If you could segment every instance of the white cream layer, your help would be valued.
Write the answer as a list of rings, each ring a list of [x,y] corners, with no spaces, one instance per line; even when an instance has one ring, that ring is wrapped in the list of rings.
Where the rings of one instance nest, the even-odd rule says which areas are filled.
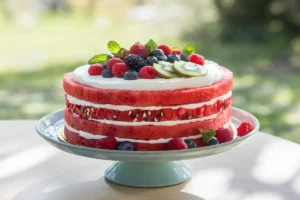
[[[147,125],[158,126],[172,126],[180,124],[184,124],[189,123],[196,122],[213,119],[217,117],[218,115],[218,113],[214,113],[216,114],[212,114],[212,115],[199,118],[190,119],[186,120],[166,121],[154,122],[150,122],[146,121],[138,122],[133,121],[133,122],[115,121],[104,119],[99,119],[89,118],[89,120],[107,124],[123,126],[143,126]],[[79,117],[78,115],[73,113],[73,114],[75,117]]]
[[[95,108],[100,108],[116,110],[121,111],[128,111],[137,109],[146,110],[154,110],[169,109],[167,108],[174,109],[184,108],[189,109],[193,109],[201,107],[205,105],[211,105],[215,103],[219,100],[225,100],[232,96],[232,91],[229,91],[229,92],[221,96],[214,98],[209,101],[197,103],[190,104],[186,104],[175,106],[145,106],[141,107],[131,106],[118,105],[106,104],[98,104],[83,100],[77,98],[67,94],[67,98],[70,103],[77,105],[94,107]]]
[[[204,76],[198,77],[165,79],[161,78],[151,79],[140,79],[132,81],[133,80],[125,80],[122,78],[104,78],[101,76],[90,76],[88,73],[88,69],[90,65],[86,65],[79,67],[74,70],[73,75],[74,80],[84,85],[90,86],[95,88],[106,89],[120,90],[143,91],[150,91],[171,90],[191,88],[197,88],[205,86],[209,86],[216,82],[220,81],[223,77],[224,73],[220,66],[212,61],[206,60],[204,67],[208,68],[208,73]]]
[[[166,143],[172,139],[174,138],[164,138],[152,140],[141,140],[124,138],[120,138],[116,137],[116,139],[118,142],[127,141],[139,143],[146,143],[153,144],[162,143]],[[108,136],[96,135],[86,132],[80,130],[76,130],[66,123],[65,124],[65,125],[68,130],[78,134],[82,137],[86,139],[100,139],[105,138]],[[199,135],[196,135],[185,137],[180,138],[184,140],[187,139],[194,139],[201,138],[202,136],[200,133]],[[233,124],[230,122],[229,122],[224,125],[224,128],[230,127],[231,125],[234,131],[235,132],[236,132],[234,126],[233,128]],[[236,133],[234,133],[234,138],[236,137]]]

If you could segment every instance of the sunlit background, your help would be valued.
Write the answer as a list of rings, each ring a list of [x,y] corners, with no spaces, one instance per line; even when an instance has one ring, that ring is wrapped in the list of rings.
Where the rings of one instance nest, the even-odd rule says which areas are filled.
[[[64,73],[74,70],[78,65],[84,64],[95,54],[108,52],[106,45],[108,41],[112,39],[127,47],[136,42],[146,43],[151,37],[158,43],[165,43],[183,48],[186,43],[195,43],[197,52],[205,57],[227,67],[234,72],[234,106],[247,110],[257,116],[261,124],[262,131],[300,143],[300,10],[300,0],[258,0],[254,2],[250,0],[188,0],[175,0],[169,1],[155,0],[0,0],[0,119],[37,119],[48,113],[64,107],[64,93],[62,87],[62,77]]]

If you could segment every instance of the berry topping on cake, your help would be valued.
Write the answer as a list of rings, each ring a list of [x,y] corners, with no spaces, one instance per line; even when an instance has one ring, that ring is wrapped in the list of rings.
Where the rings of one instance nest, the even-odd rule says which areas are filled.
[[[173,138],[175,139],[171,139],[168,143],[168,150],[179,150],[188,149],[188,145],[184,142],[184,140],[177,138]]]
[[[182,54],[182,51],[178,49],[174,50],[172,50],[171,54],[175,54],[180,55]]]
[[[212,140],[211,143],[215,143],[216,142],[215,139],[216,139],[215,137],[216,133],[214,129],[211,129],[207,131],[202,131],[204,130],[200,129],[199,130],[202,135],[203,141],[207,144],[209,145],[209,141]],[[219,141],[218,142],[219,144]]]
[[[167,56],[163,55],[161,56],[157,56],[155,57],[159,60],[157,61],[167,61]]]
[[[145,79],[152,79],[156,78],[157,74],[155,69],[151,66],[146,66],[142,68],[139,72],[139,77]]]
[[[181,77],[173,70],[173,64],[168,62],[163,61],[159,61],[159,62],[154,64],[154,67],[156,71],[159,75],[160,76],[164,78],[177,78]]]
[[[189,62],[189,60],[188,56],[187,56],[183,54],[180,55],[180,60],[184,61]]]
[[[219,144],[219,140],[215,137],[212,137],[207,143],[208,146],[215,145]]]
[[[119,150],[126,151],[133,151],[134,150],[134,146],[132,142],[128,141],[124,141],[120,143],[117,149]]]
[[[152,56],[148,56],[146,60],[146,64],[152,66],[153,66],[154,63],[158,63],[158,59],[156,57]]]
[[[88,70],[89,75],[94,76],[101,75],[101,74],[104,69],[101,64],[94,64],[90,66]]]
[[[187,144],[188,148],[189,149],[196,148],[197,147],[196,143],[192,140],[188,139],[186,139],[183,141]]]
[[[106,62],[107,69],[112,70],[113,65],[117,63],[125,63],[119,58],[113,58],[109,60]]]
[[[165,55],[163,50],[159,49],[156,49],[152,51],[152,55],[156,57],[159,56],[164,56]]]
[[[98,140],[96,144],[97,148],[104,149],[114,150],[117,149],[118,143],[116,139],[114,138],[116,137],[109,136],[108,137]]]
[[[223,143],[228,142],[232,140],[233,140],[234,136],[233,130],[229,128],[225,129],[221,128],[222,129],[218,129],[217,128],[215,137],[218,139],[219,143]]]
[[[242,136],[246,135],[252,131],[253,131],[254,127],[248,122],[242,122],[238,128],[237,127],[237,132],[238,136]]]
[[[164,44],[160,44],[162,45],[157,46],[157,48],[162,50],[164,53],[164,55],[169,56],[167,55],[171,54],[172,50],[171,49],[168,45]]]
[[[204,65],[205,62],[205,58],[202,56],[197,54],[193,54],[189,57],[189,61],[193,63],[199,64],[200,65]]]
[[[137,72],[133,70],[131,70],[127,71],[124,75],[124,80],[134,80],[139,79],[139,76],[138,72]]]
[[[124,63],[117,63],[113,65],[112,70],[113,75],[118,78],[123,78],[125,73],[126,72],[130,70],[130,68]]]
[[[133,54],[132,54],[127,57],[126,56],[125,63],[125,64],[131,69],[138,72],[142,67],[146,66],[146,62],[141,56]]]
[[[145,45],[137,43],[138,44],[133,44],[135,45],[131,46],[130,50],[130,54],[135,54],[140,56],[144,58],[146,58],[148,55],[147,50]]]
[[[103,70],[101,74],[103,78],[112,78],[113,76],[113,74],[111,70],[107,69],[106,69],[104,70]]]
[[[183,76],[191,77],[204,76],[208,73],[208,69],[200,65],[194,63],[182,61],[175,61],[173,69],[174,69],[174,71]]]
[[[180,57],[176,54],[169,54],[167,57],[167,61],[171,63],[174,63],[176,61],[180,61]]]

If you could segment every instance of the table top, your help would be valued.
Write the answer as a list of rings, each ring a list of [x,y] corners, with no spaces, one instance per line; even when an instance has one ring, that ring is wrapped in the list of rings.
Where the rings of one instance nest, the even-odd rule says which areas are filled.
[[[125,187],[116,185],[106,181],[104,177],[104,171],[114,162],[81,157],[63,152],[55,148],[39,137],[35,131],[35,121],[0,121],[0,186],[1,190],[0,195],[1,200],[11,199],[16,200],[45,200],[56,199],[71,200],[118,199],[126,200],[137,199],[158,199],[215,200],[219,199],[226,200],[294,200],[300,199],[300,145],[263,133],[259,133],[254,136],[246,143],[236,148],[224,153],[208,157],[183,161],[192,170],[192,180],[182,184],[170,187],[150,189]]]

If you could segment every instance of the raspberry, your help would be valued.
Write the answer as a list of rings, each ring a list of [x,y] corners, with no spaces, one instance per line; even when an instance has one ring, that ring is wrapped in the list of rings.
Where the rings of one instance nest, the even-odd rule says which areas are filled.
[[[200,65],[204,65],[205,61],[205,58],[203,56],[196,54],[192,54],[189,58],[190,62],[192,62]]]
[[[140,79],[141,78],[148,79],[152,79],[156,78],[157,74],[155,69],[151,66],[146,66],[142,68],[139,72]]]
[[[133,44],[135,45],[131,46],[130,50],[130,54],[135,54],[140,56],[144,58],[146,58],[148,55],[147,50],[145,45],[139,44]]]
[[[129,70],[131,69],[124,63],[117,63],[113,65],[112,70],[113,75],[118,78],[123,78],[125,73]]]
[[[188,149],[188,147],[186,143],[185,144],[184,140],[177,138],[173,138],[175,139],[170,140],[168,144],[168,150],[175,150]]]
[[[249,122],[242,122],[238,128],[237,127],[237,132],[238,136],[242,136],[246,135],[251,132],[254,128]]]
[[[112,136],[108,136],[108,137],[98,140],[96,144],[97,148],[104,149],[114,150],[117,149],[118,143],[116,139]]]
[[[175,54],[180,55],[182,54],[182,51],[180,50],[172,50],[171,54]]]
[[[172,50],[171,49],[168,45],[162,44],[157,47],[157,48],[162,50],[167,57],[170,53],[171,55]]]
[[[222,129],[218,129],[215,131],[216,133],[215,137],[219,140],[219,143],[223,143],[228,142],[232,140],[233,140],[234,135],[232,129],[226,129],[220,128]]]
[[[101,74],[104,69],[101,64],[94,64],[90,66],[88,70],[89,75],[93,76],[97,75],[101,75]]]
[[[107,69],[112,70],[112,66],[117,63],[125,63],[119,58],[115,58],[115,57],[111,59],[106,62]]]

